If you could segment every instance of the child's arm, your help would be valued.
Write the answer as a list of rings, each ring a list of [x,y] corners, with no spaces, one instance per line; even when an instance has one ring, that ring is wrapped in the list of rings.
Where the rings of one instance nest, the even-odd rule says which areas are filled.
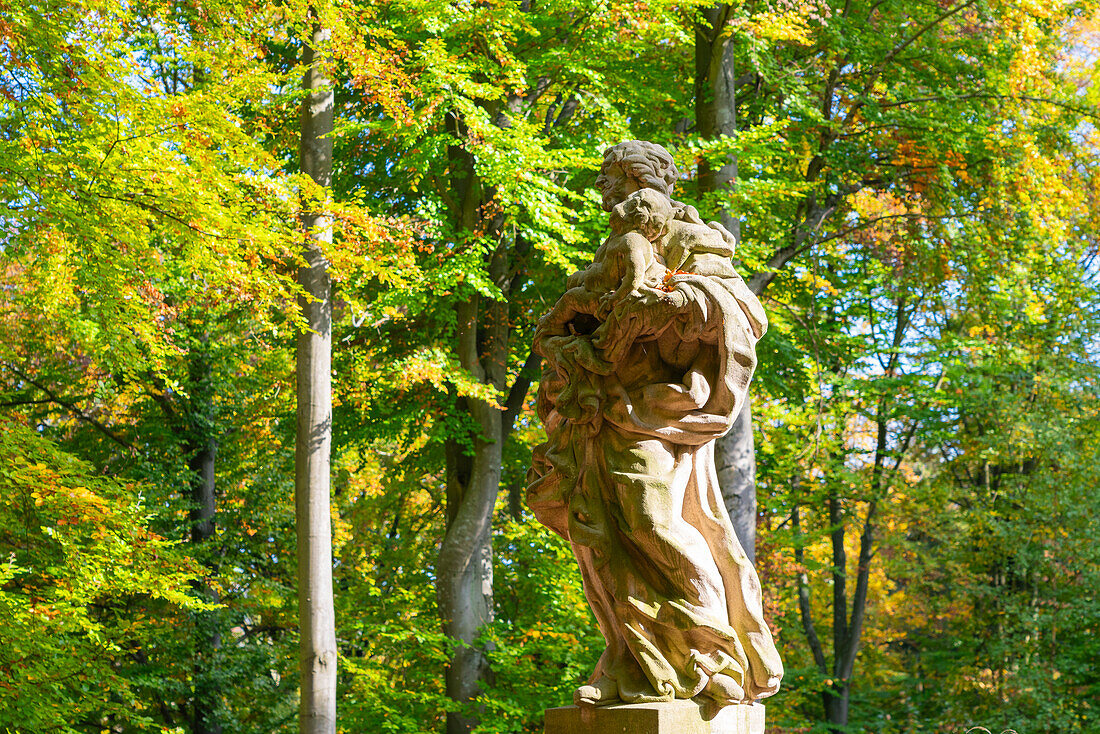
[[[612,302],[620,302],[630,295],[637,297],[641,295],[641,290],[645,283],[645,279],[649,264],[653,257],[653,246],[641,233],[629,232],[622,235],[623,241],[620,251],[622,279],[618,288],[611,297]]]
[[[556,302],[551,311],[540,319],[536,328],[535,341],[552,336],[565,336],[570,335],[569,323],[580,314],[594,314],[598,306],[596,301],[598,294],[589,291],[582,287],[576,287],[569,290]]]
[[[568,277],[567,282],[567,290],[584,284],[589,274],[602,270],[607,251],[609,246],[610,238],[601,243],[594,255],[592,262],[585,268],[575,272]]]

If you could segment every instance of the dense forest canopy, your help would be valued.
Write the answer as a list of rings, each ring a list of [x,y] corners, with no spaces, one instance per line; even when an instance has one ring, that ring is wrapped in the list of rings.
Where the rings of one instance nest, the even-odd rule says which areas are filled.
[[[544,436],[533,406],[540,366],[529,350],[535,325],[608,232],[594,182],[605,147],[636,137],[665,145],[684,174],[674,195],[738,235],[737,265],[769,314],[751,408],[729,445],[749,446],[749,502],[731,503],[754,539],[769,617],[787,672],[781,692],[767,702],[769,732],[1100,731],[1100,494],[1100,5],[1094,0],[781,0],[727,4],[657,0],[393,0],[0,0],[0,576],[0,729],[22,732],[288,732],[299,728],[299,503],[296,516],[296,394],[307,358],[298,344],[331,328],[330,445],[332,576],[339,732],[541,732],[541,710],[568,703],[602,649],[569,547],[535,522],[522,501],[531,448]],[[310,263],[331,280],[331,294],[301,274]]]

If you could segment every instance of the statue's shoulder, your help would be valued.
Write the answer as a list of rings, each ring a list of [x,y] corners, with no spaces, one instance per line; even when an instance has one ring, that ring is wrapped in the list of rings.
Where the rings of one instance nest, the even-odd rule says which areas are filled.
[[[720,231],[703,223],[677,219],[670,226],[670,241],[687,252],[715,254],[732,259],[734,252],[733,244],[725,239]]]
[[[672,204],[674,212],[674,219],[677,221],[692,224],[705,225],[696,208],[688,204],[678,201],[670,200]]]

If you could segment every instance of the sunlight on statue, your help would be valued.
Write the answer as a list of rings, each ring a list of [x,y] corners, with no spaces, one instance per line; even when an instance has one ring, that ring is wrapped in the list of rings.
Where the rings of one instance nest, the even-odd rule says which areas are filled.
[[[527,503],[542,523],[569,541],[580,565],[585,591],[607,645],[588,683],[575,691],[575,703],[583,706],[695,699],[723,706],[756,700],[776,693],[784,670],[762,613],[760,582],[736,536],[722,501],[715,468],[714,441],[729,430],[745,399],[756,363],[755,344],[767,328],[766,316],[732,265],[734,238],[719,223],[704,224],[695,209],[670,198],[679,174],[668,152],[656,144],[633,140],[607,149],[598,182],[613,233],[596,252],[592,265],[568,278],[568,290],[539,324],[533,348],[546,360],[537,405],[549,439],[535,450],[528,478]]]

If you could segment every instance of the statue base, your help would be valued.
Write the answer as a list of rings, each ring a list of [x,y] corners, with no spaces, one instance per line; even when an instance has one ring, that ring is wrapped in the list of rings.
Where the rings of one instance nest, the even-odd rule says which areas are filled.
[[[763,734],[765,726],[765,707],[759,703],[730,705],[720,709],[691,700],[678,700],[669,702],[642,704],[623,704],[595,707],[569,706],[545,710],[545,734]]]

